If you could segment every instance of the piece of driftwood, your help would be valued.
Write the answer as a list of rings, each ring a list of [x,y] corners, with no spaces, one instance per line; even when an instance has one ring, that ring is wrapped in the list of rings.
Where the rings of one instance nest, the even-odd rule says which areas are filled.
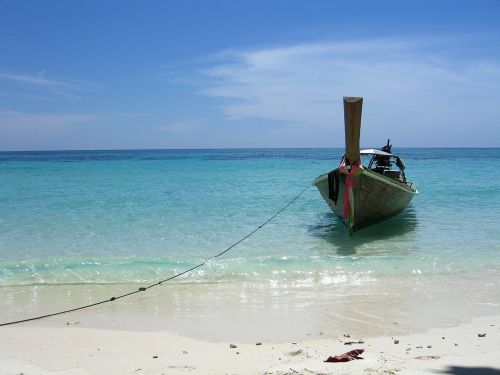
[[[359,359],[363,359],[363,358],[359,356],[364,352],[364,349],[355,349],[339,355],[331,356],[330,356],[323,362],[334,362],[332,363],[339,362],[346,362]]]

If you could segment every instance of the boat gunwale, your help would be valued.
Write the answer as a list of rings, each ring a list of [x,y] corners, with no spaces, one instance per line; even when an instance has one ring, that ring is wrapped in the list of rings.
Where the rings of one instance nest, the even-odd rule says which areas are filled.
[[[413,194],[417,194],[419,193],[417,189],[407,185],[404,183],[398,181],[369,169],[364,168],[362,172],[365,175],[373,178],[383,182],[387,182],[396,187],[406,192]]]
[[[392,186],[399,189],[407,193],[415,195],[419,193],[417,189],[404,184],[391,178],[378,173],[372,170],[364,168],[362,172],[365,176],[373,178],[383,182],[387,182]],[[313,185],[317,185],[317,182],[325,178],[328,178],[328,174],[332,172],[330,171],[319,176],[313,181]],[[331,171],[339,169],[337,168]]]

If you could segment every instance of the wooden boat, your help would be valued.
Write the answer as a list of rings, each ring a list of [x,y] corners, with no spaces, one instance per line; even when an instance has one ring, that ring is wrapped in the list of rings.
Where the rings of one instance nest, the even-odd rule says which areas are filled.
[[[324,199],[336,215],[341,219],[351,234],[355,231],[367,226],[380,222],[404,210],[418,190],[406,179],[404,163],[400,157],[392,154],[390,141],[381,149],[371,149],[360,151],[359,146],[362,106],[363,97],[344,97],[345,144],[346,150],[339,167],[316,178],[314,184],[318,189]],[[370,161],[366,167],[362,165],[361,155],[371,156]]]

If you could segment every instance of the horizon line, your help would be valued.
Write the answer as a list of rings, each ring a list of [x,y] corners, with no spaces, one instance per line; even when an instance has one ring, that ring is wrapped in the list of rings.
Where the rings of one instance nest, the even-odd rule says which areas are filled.
[[[295,149],[300,150],[307,150],[322,149],[326,150],[331,149],[343,149],[346,147],[342,146],[343,147],[226,147],[212,148],[208,147],[194,148],[125,148],[93,149],[55,149],[33,150],[28,149],[24,150],[0,150],[0,153],[15,153],[60,152],[96,152],[129,151],[205,151],[228,150],[291,150]],[[409,147],[403,146],[394,148],[399,149],[500,149],[500,146],[477,146],[473,147],[469,146],[413,146]]]

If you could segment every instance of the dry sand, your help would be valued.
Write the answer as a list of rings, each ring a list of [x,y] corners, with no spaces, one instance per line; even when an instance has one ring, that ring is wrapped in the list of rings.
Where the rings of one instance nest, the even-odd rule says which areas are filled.
[[[295,342],[216,342],[179,336],[168,332],[123,331],[88,328],[84,322],[69,325],[61,322],[60,326],[45,326],[33,323],[16,326],[0,327],[0,374],[24,375],[65,374],[69,375],[100,374],[274,374],[278,375],[289,374],[411,374],[500,375],[500,315],[480,318],[459,326],[432,330],[426,333],[394,337],[349,337],[349,332],[335,339],[325,338]],[[356,348],[366,349],[361,359],[343,363],[323,363],[328,356],[340,354]],[[344,344],[351,341],[358,342],[350,345]]]

